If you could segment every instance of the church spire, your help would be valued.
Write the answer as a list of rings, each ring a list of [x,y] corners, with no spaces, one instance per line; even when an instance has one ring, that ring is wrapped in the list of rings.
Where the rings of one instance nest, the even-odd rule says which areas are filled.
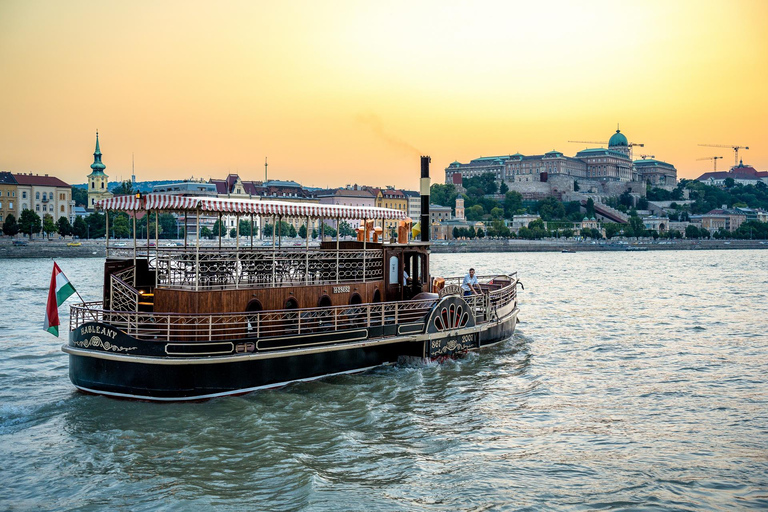
[[[96,143],[94,155],[94,163],[90,166],[94,173],[103,173],[106,166],[101,162],[102,155],[99,142],[98,129],[96,132]]]

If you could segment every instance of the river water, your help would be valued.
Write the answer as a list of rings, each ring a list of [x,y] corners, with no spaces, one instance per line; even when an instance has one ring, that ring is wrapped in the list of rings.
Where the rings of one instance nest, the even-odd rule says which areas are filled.
[[[62,306],[62,338],[41,331],[52,260],[0,260],[0,510],[378,510],[715,510],[768,508],[768,259],[768,251],[733,251],[459,254],[433,255],[433,274],[462,275],[470,264],[482,275],[518,270],[526,290],[520,292],[521,320],[516,335],[498,346],[460,360],[437,364],[390,366],[367,372],[200,403],[158,404],[121,401],[76,393],[68,378],[67,357],[60,350],[69,320]],[[86,300],[99,300],[102,259],[60,259],[58,263]]]

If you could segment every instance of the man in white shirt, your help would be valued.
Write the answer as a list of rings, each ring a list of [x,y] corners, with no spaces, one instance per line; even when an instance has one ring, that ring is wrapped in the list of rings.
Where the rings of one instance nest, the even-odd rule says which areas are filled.
[[[463,291],[463,295],[466,296],[474,294],[481,294],[478,281],[475,272],[474,268],[470,268],[468,274],[464,278],[463,282],[461,286]]]

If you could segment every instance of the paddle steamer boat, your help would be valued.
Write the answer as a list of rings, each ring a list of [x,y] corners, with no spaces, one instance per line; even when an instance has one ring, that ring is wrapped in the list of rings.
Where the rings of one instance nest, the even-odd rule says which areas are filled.
[[[442,278],[429,275],[429,157],[422,157],[420,240],[409,240],[409,226],[403,212],[393,209],[156,194],[116,197],[100,201],[98,206],[106,212],[108,232],[110,212],[127,212],[134,218],[143,215],[176,212],[195,218],[195,241],[182,247],[160,247],[155,223],[155,240],[133,240],[133,247],[107,247],[102,301],[75,304],[70,309],[70,337],[63,349],[69,356],[70,379],[80,391],[124,398],[159,401],[201,400],[332,375],[357,372],[406,358],[433,359],[452,357],[506,340],[514,331],[518,314],[516,273],[480,277],[481,294],[463,296],[460,278]],[[318,244],[310,242],[310,228],[302,247],[283,247],[275,228],[268,244],[236,240],[235,246],[206,245],[199,239],[201,217],[226,214],[270,220],[274,227],[284,218],[303,218],[310,222],[360,222],[358,240],[324,239]],[[385,221],[398,222],[398,236],[385,241],[380,238]]]

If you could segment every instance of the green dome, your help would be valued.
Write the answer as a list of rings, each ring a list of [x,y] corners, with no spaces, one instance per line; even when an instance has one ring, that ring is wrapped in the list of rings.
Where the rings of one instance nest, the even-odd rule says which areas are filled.
[[[621,133],[619,129],[617,129],[615,134],[610,138],[609,143],[609,147],[620,146],[628,147],[628,141],[626,137]]]

